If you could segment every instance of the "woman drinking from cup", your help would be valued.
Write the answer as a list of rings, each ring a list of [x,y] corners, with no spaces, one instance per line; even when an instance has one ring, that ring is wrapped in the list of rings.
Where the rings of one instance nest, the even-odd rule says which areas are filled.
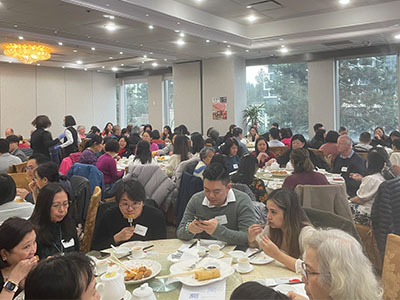
[[[31,268],[35,266],[37,262],[37,257],[34,256],[36,252],[36,234],[31,224],[27,221],[18,217],[14,217],[6,220],[0,227],[0,299],[5,300],[13,299],[17,295],[19,294],[24,287],[26,277]]]
[[[70,201],[68,194],[64,188],[59,183],[49,183],[40,190],[35,208],[31,217],[30,220],[34,226],[37,233],[37,243],[38,247],[37,252],[40,258],[44,258],[58,254],[62,255],[68,252],[79,251],[79,241],[77,237],[77,232],[75,226],[75,222],[70,215],[68,210]]]
[[[258,138],[257,139],[255,143],[255,151],[251,154],[256,157],[258,161],[258,167],[261,168],[265,167],[266,162],[268,166],[272,164],[272,163],[276,161],[274,153],[270,151],[268,143],[265,137],[262,136]]]
[[[300,205],[297,195],[292,191],[284,189],[279,189],[272,192],[269,196],[267,202],[268,216],[267,214],[268,223],[263,230],[261,225],[254,224],[249,227],[248,232],[248,242],[250,247],[254,247],[261,248],[264,253],[283,264],[291,270],[300,273],[301,269],[301,260],[299,259],[304,250],[305,244],[307,239],[315,230],[311,225],[304,211]]]
[[[123,242],[140,240],[143,241],[161,239],[166,238],[166,227],[163,213],[157,208],[148,204],[145,205],[146,196],[144,188],[138,181],[132,180],[127,180],[122,182],[117,189],[116,196],[117,205],[110,208],[106,211],[100,221],[100,224],[95,233],[92,245],[93,249],[100,250],[111,247],[109,245],[119,245]]]

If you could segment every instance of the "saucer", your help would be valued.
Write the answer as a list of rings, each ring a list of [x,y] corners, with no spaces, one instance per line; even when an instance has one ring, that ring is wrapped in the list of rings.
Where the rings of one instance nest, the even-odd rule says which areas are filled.
[[[147,255],[147,253],[143,252],[141,256],[137,257],[133,257],[132,253],[128,258],[133,260],[137,259],[141,259],[146,257]]]
[[[215,256],[213,256],[209,254],[209,257],[218,259],[224,257],[225,254],[223,253],[225,252],[219,251],[219,254]]]
[[[131,300],[132,296],[132,294],[127,290],[126,290],[124,295],[122,299],[123,300]],[[102,296],[100,299],[101,300],[103,300]]]
[[[254,266],[250,264],[249,263],[249,268],[246,270],[240,270],[238,264],[234,264],[233,267],[238,273],[244,273],[242,274],[248,273],[254,270]]]

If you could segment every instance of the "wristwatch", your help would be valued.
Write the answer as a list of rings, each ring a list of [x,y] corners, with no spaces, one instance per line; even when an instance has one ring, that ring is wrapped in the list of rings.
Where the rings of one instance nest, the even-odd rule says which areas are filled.
[[[13,293],[17,292],[18,288],[18,284],[15,283],[11,281],[6,281],[4,285],[3,286],[4,289],[10,292],[15,292]]]

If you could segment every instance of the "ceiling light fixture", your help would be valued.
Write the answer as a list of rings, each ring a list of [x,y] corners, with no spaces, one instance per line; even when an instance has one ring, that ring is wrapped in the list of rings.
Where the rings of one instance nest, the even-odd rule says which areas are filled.
[[[207,38],[206,43],[210,43],[210,39],[209,41]]]
[[[116,18],[112,15],[103,15],[104,18],[113,19],[114,19]]]
[[[82,64],[84,63],[80,60],[76,61],[77,64]]]
[[[53,50],[49,47],[45,45],[35,44],[28,44],[30,43],[22,44],[10,43],[2,45],[4,51],[4,55],[16,58],[20,61],[25,64],[31,64],[40,60],[47,60],[51,58],[51,53]]]
[[[178,22],[177,21],[177,25],[180,25],[182,23]]]
[[[228,45],[227,44],[227,48],[230,48],[232,46]]]
[[[146,17],[149,17],[149,14],[145,14]]]
[[[115,72],[119,71],[118,70],[118,68],[116,67],[112,67],[112,71]]]
[[[179,30],[174,30],[174,32],[179,33],[181,31]]]
[[[153,67],[157,67],[158,65],[158,63],[157,62],[153,62],[152,65]]]
[[[247,5],[246,8],[251,9],[253,7],[251,5]]]
[[[154,29],[154,26],[153,25],[149,25],[148,27],[150,30]]]
[[[37,66],[40,66],[40,64],[37,64]]]
[[[105,29],[111,32],[116,30],[117,28],[117,26],[113,23],[109,22],[111,23],[106,23],[108,24],[104,25]]]
[[[153,52],[149,52],[150,55],[155,54]]]
[[[58,42],[58,45],[61,46],[64,44],[62,42]]]
[[[346,5],[350,3],[350,0],[339,0],[339,3],[342,5]]]
[[[226,39],[225,41],[224,39],[223,43],[227,43]]]
[[[143,58],[147,58],[147,55],[143,55]]]
[[[140,47],[143,47],[143,44],[139,44]]]
[[[77,49],[73,49],[73,52],[76,53],[79,51]]]
[[[400,34],[398,34],[393,37],[396,39],[400,39]]]
[[[109,59],[113,59],[114,58],[110,56]]]
[[[182,31],[179,35],[180,37],[184,37],[185,35]]]
[[[89,69],[85,68],[84,67],[84,71],[87,71]]]
[[[18,28],[18,24],[14,24],[14,26],[13,24],[14,28]]]
[[[252,23],[253,22],[258,18],[254,15],[249,15],[247,18],[248,21]]]
[[[120,64],[120,66],[124,66],[124,64]]]
[[[166,57],[164,60],[165,61],[167,61]]]
[[[143,61],[140,63],[144,64],[146,62]]]
[[[121,55],[123,55],[123,52],[121,51],[118,53]]]
[[[65,66],[62,66],[63,69],[65,69]]]
[[[232,51],[228,50],[227,50],[223,53],[228,56],[232,55]]]
[[[25,38],[22,36],[18,36],[19,41],[20,40],[23,40]]]
[[[106,66],[102,66],[102,69],[106,68],[104,67]]]
[[[180,47],[181,46],[185,44],[185,41],[181,39],[180,39],[176,41],[176,45],[177,43]]]
[[[249,52],[249,49],[244,50],[247,52]]]
[[[94,51],[97,49],[95,47],[91,47],[91,50]]]
[[[284,46],[282,46],[280,50],[280,52],[284,54],[289,52],[288,48],[287,48]]]

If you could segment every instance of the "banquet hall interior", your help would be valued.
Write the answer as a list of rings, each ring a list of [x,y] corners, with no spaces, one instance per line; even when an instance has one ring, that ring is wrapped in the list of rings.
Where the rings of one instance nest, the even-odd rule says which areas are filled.
[[[96,299],[117,299],[141,299],[137,290],[146,280],[155,299],[189,299],[192,292],[204,299],[400,299],[395,278],[400,277],[400,137],[398,92],[400,88],[400,0],[0,0],[0,195],[10,193],[11,202],[26,203],[20,215],[11,213],[6,200],[0,200],[0,300],[14,299],[13,288],[17,299],[44,299],[35,282],[51,263],[81,267],[92,262],[73,254],[43,262],[47,256],[67,252],[64,234],[73,242],[73,249],[94,256],[96,281],[105,285],[98,263],[107,260],[125,272],[124,290],[98,289],[95,297],[89,297],[90,280],[80,295],[64,294],[63,298]],[[32,272],[17,275],[13,264],[5,259],[19,242],[4,241],[12,225],[30,227],[25,235],[35,234],[38,249],[24,259],[33,263]],[[322,275],[324,270],[333,274],[337,271],[329,262],[337,253],[340,264],[358,264],[373,292],[343,291]],[[180,276],[175,285],[165,284],[167,292],[157,292],[157,276],[196,270],[205,256],[216,260],[221,253],[221,266],[210,284],[217,290],[213,294],[195,279]],[[78,233],[59,231],[61,244],[49,249],[41,230],[65,221],[68,216],[75,223]],[[67,200],[58,204],[67,208],[61,220],[44,225],[41,214],[52,192],[49,207],[56,205],[56,195],[65,195]],[[129,262],[145,256],[151,275],[138,279]],[[224,204],[215,204],[217,182],[226,190]],[[315,269],[310,259],[323,245],[333,253],[318,252],[319,267]],[[347,286],[355,285],[355,275],[346,270]],[[199,259],[182,269],[183,257]],[[244,272],[235,251],[247,258]],[[277,208],[284,216],[279,222],[271,215]],[[265,295],[276,292],[288,298],[269,298]],[[50,140],[38,140],[39,130]],[[247,208],[254,212],[250,218],[245,217]],[[259,290],[261,295],[251,296],[251,290]],[[320,276],[319,284],[312,281],[312,276]],[[11,162],[9,152],[20,159]],[[330,245],[334,239],[344,248]],[[261,259],[252,264],[251,255]],[[256,280],[260,286],[245,285]],[[141,246],[139,255],[133,250]],[[32,259],[36,253],[40,263]]]

